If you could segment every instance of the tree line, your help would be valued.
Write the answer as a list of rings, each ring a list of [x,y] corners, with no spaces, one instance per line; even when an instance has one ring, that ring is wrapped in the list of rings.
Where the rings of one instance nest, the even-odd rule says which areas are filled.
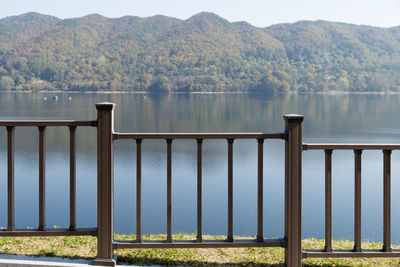
[[[61,19],[36,13],[29,13],[0,20],[0,91],[36,90],[91,91],[107,90],[116,91],[172,92],[252,92],[275,93],[341,91],[400,91],[400,27],[381,28],[323,21],[304,21],[291,24],[281,24],[263,28],[257,28],[245,22],[232,23],[212,13],[200,13],[186,20],[180,20],[163,16],[156,16],[145,18],[128,16],[114,19],[93,15],[72,19]]]

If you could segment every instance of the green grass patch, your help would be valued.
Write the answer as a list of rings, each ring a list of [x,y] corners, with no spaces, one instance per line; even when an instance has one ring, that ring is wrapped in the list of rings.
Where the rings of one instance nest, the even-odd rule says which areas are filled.
[[[218,265],[241,266],[280,266],[284,261],[284,248],[218,248],[216,249],[121,249],[115,250],[119,263],[142,265],[147,265],[156,264],[170,266],[180,265],[201,266],[208,265],[213,266]],[[95,257],[97,253],[97,239],[94,237],[0,237],[0,253],[5,254],[13,254],[37,256],[45,256],[75,258],[83,258],[90,259]],[[400,266],[400,258],[376,258],[372,259],[362,258],[351,259],[343,258],[326,258],[320,259],[303,259],[303,266]],[[303,241],[303,249],[322,249],[324,245],[324,240],[307,239]],[[333,241],[333,249],[351,249],[354,244],[350,241]],[[361,244],[364,249],[380,249],[382,244],[365,241]],[[173,240],[194,240],[196,235],[187,235],[179,234],[173,236]],[[167,237],[164,235],[143,235],[143,240],[161,240]],[[122,240],[134,240],[136,235],[115,235],[115,239]],[[204,239],[217,240],[225,239],[225,236],[203,236]],[[400,248],[397,245],[393,248]]]

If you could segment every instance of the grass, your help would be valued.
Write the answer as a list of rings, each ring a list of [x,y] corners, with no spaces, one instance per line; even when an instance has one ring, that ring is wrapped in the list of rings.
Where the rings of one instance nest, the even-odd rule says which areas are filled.
[[[171,266],[177,265],[204,266],[226,265],[227,266],[281,266],[284,260],[284,250],[280,248],[219,248],[215,249],[120,249],[114,251],[118,258],[118,263],[123,263],[141,265],[146,265],[157,264]],[[97,253],[96,249],[97,239],[94,237],[0,237],[0,253],[7,254],[13,254],[37,256],[45,256],[75,258],[83,258],[90,259],[95,257]],[[352,259],[332,259],[328,258],[322,259],[303,259],[303,266],[400,266],[400,258],[380,258],[368,259],[364,258]],[[324,240],[307,239],[303,241],[303,249],[322,249],[324,245]],[[333,249],[352,249],[353,243],[350,241],[333,241]],[[363,249],[380,249],[383,244],[364,241],[362,245]],[[143,240],[150,240],[165,239],[165,235],[144,235]],[[195,239],[195,235],[173,235],[174,240]],[[135,239],[135,235],[114,235],[117,240],[126,240]],[[225,236],[203,236],[204,239],[225,239]]]

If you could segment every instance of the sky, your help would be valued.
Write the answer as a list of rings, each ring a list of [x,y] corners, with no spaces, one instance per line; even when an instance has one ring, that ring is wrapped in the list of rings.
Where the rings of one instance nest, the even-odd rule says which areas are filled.
[[[383,27],[400,26],[400,0],[0,0],[0,18],[21,14],[33,11],[62,18],[73,18],[95,13],[108,17],[118,17],[129,15],[144,17],[160,14],[181,19],[186,19],[193,15],[203,11],[213,12],[230,21],[246,21],[255,26],[264,27],[279,23],[290,23],[302,20],[325,20]]]

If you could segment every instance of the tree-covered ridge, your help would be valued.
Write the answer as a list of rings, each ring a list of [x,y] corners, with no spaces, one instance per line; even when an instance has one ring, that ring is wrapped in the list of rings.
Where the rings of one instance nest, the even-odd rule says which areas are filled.
[[[215,14],[203,12],[184,21],[159,15],[145,18],[129,16],[118,18],[108,18],[94,14],[72,19],[61,19],[36,13],[31,13],[0,19],[0,90],[38,90],[42,89],[71,90],[108,90],[188,92],[209,91],[301,92],[336,90],[343,91],[400,91],[400,27],[381,28],[323,21],[304,21],[291,24],[279,24],[264,28],[257,28],[245,22],[231,23]]]

